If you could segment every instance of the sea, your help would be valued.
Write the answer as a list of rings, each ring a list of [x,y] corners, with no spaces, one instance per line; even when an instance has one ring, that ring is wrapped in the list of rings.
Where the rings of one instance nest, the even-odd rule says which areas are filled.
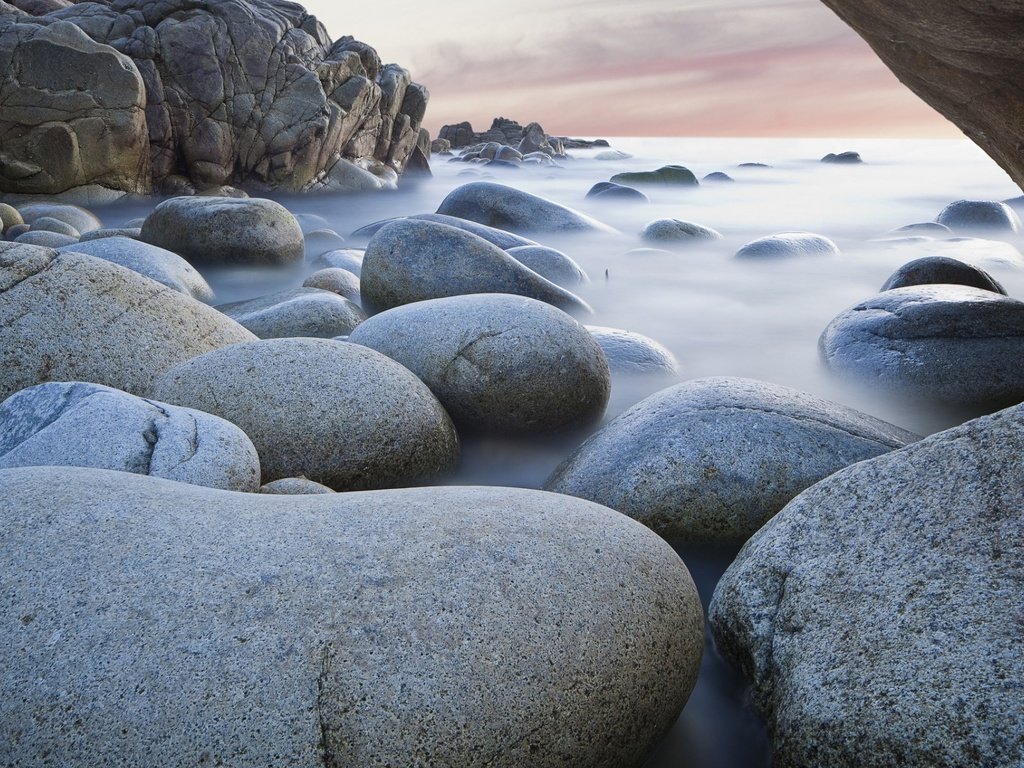
[[[614,160],[597,159],[605,149],[575,150],[555,167],[508,168],[464,163],[436,153],[431,159],[433,177],[391,193],[279,198],[292,212],[318,214],[355,249],[366,243],[350,234],[362,226],[386,218],[435,211],[447,194],[466,182],[486,180],[509,185],[579,210],[619,231],[620,235],[532,235],[538,242],[562,250],[585,269],[591,281],[574,289],[595,311],[580,322],[634,331],[657,340],[674,354],[680,367],[676,377],[615,377],[606,422],[655,391],[681,381],[708,376],[742,376],[788,386],[856,408],[924,435],[961,423],[967,415],[849,387],[823,369],[816,342],[831,318],[876,292],[896,268],[926,254],[951,256],[984,268],[1014,296],[1024,298],[1024,260],[1019,239],[934,238],[894,233],[897,227],[934,220],[944,206],[958,199],[1005,200],[1022,193],[996,164],[968,140],[637,138],[610,138],[611,147],[630,156]],[[767,737],[742,676],[721,662],[709,637],[698,685],[673,730],[652,752],[645,768],[749,768],[771,764]],[[472,439],[465,442],[461,467],[449,483],[541,487],[552,470],[587,436],[576,434],[545,439]],[[716,170],[730,175],[734,183],[644,187],[649,203],[586,199],[589,187],[621,171],[653,170],[667,164],[685,165],[700,178]],[[839,256],[791,258],[759,262],[734,258],[745,243],[771,234],[808,231],[831,238],[841,250]],[[206,275],[223,303],[300,285],[308,270],[237,270]],[[715,228],[724,239],[680,248],[642,241],[639,233],[646,224],[658,218],[676,218]],[[691,571],[706,606],[718,579],[736,551],[674,543]],[[109,226],[146,212],[137,205],[115,207],[101,213]],[[863,164],[832,165],[819,162],[825,154],[859,151]]]

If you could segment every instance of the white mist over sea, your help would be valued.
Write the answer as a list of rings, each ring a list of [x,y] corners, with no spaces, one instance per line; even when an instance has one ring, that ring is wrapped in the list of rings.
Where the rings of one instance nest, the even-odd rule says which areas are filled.
[[[792,387],[855,407],[924,435],[960,422],[965,416],[848,388],[828,375],[818,360],[817,338],[834,315],[875,293],[898,266],[924,255],[953,256],[985,268],[1015,297],[1024,297],[1024,241],[909,237],[889,233],[898,227],[933,220],[944,206],[957,199],[1003,200],[1022,194],[1001,169],[968,140],[704,139],[617,138],[609,143],[633,157],[614,161],[596,160],[599,150],[572,150],[560,167],[499,168],[432,158],[433,178],[393,193],[324,197],[293,197],[280,200],[293,212],[319,214],[355,248],[366,244],[349,236],[357,228],[387,217],[433,212],[452,189],[469,181],[488,180],[511,185],[579,210],[620,230],[621,236],[534,236],[540,243],[561,249],[587,270],[592,282],[575,290],[595,309],[582,323],[626,329],[650,336],[671,350],[680,363],[676,379],[615,379],[607,421],[655,390],[683,380],[707,376],[746,376]],[[652,756],[647,768],[733,768],[768,765],[768,746],[762,727],[746,704],[745,681],[721,662],[709,644],[697,687],[675,729]],[[524,440],[472,438],[464,442],[461,468],[448,482],[540,487],[551,470],[586,437],[585,433],[556,438]],[[652,170],[666,164],[686,165],[700,178],[717,170],[731,175],[736,183],[708,183],[696,188],[644,187],[650,204],[584,199],[590,186],[621,171]],[[788,231],[810,231],[833,239],[842,251],[840,257],[806,257],[757,262],[734,259],[735,250],[755,238]],[[719,230],[725,239],[659,253],[630,253],[633,249],[665,247],[641,241],[638,233],[649,221],[665,217],[685,219]],[[208,275],[221,303],[298,285],[311,268]],[[733,553],[679,547],[705,602]],[[863,165],[830,165],[819,162],[826,153],[857,150],[865,160]],[[109,226],[146,212],[134,205],[103,212]],[[747,162],[771,167],[738,167]]]

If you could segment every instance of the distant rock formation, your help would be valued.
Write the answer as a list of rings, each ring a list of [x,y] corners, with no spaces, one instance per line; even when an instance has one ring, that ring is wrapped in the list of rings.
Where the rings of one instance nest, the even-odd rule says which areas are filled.
[[[154,191],[177,194],[229,185],[256,192],[373,189],[394,187],[416,147],[429,94],[398,64],[383,65],[373,48],[348,36],[332,42],[322,24],[297,4],[272,0],[107,0],[71,4],[64,0],[0,1],[0,193],[53,194],[90,186],[136,194]]]
[[[1024,64],[1021,46],[1021,30],[1024,26],[1024,5],[1017,0],[974,3],[961,0],[822,0],[871,45],[880,58],[909,88],[956,125],[998,163],[1018,185],[1024,186],[1024,87],[1021,80]]]
[[[554,155],[564,155],[565,149],[598,147],[608,147],[608,142],[602,139],[592,141],[547,135],[538,123],[531,123],[524,127],[517,122],[503,117],[496,117],[488,130],[480,133],[474,132],[471,124],[467,122],[443,126],[438,134],[438,139],[448,140],[451,149],[455,149],[490,143],[514,147],[524,155],[550,147]]]

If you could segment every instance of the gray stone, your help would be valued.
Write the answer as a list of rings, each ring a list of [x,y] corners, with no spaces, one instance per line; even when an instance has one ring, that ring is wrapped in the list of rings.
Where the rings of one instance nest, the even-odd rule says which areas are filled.
[[[693,542],[740,543],[754,533],[798,493],[841,468],[903,446],[917,436],[855,410],[786,387],[742,378],[695,379],[663,390],[633,406],[589,439],[552,474],[545,486],[548,490],[598,501],[636,519],[663,536]]]
[[[101,228],[84,234],[79,238],[79,242],[86,242],[94,240],[112,237],[126,237],[138,240],[141,235],[141,227],[126,227],[121,227]]]
[[[574,319],[549,305],[524,297],[499,294],[480,294],[412,303],[371,317],[352,333],[349,341],[372,348],[391,357],[419,376],[430,388],[460,427],[490,433],[546,433],[575,427],[600,419],[608,402],[610,387],[609,369],[599,345]]]
[[[702,178],[702,183],[734,183],[735,179],[723,172],[713,172],[706,175]]]
[[[216,491],[128,474],[70,468],[5,470],[0,475],[0,580],[6,586],[0,650],[0,722],[20,739],[5,742],[6,760],[25,768],[52,764],[100,766],[235,764],[277,768],[392,765],[482,766],[495,754],[506,768],[635,767],[675,719],[695,681],[701,653],[704,620],[693,582],[675,551],[640,525],[595,504],[529,490],[501,488],[429,488],[354,494],[281,497]],[[152,738],[156,713],[162,718],[158,742]]]
[[[678,369],[677,361],[670,351],[655,340],[641,334],[620,329],[587,325],[586,328],[598,343],[605,355],[612,373],[674,375]]]
[[[838,256],[840,251],[834,242],[820,235],[804,232],[788,232],[760,238],[744,245],[736,254],[737,259],[762,259],[796,257],[819,257]]]
[[[293,214],[298,222],[304,235],[311,233],[318,230],[331,229],[331,225],[326,218],[316,214],[298,212]]]
[[[49,248],[60,248],[64,246],[74,244],[78,242],[78,238],[72,236],[60,234],[55,232],[42,230],[42,231],[31,230],[20,234],[14,238],[14,242],[26,245]]]
[[[134,239],[120,236],[112,236],[60,247],[60,251],[87,254],[125,267],[200,301],[209,302],[214,298],[213,290],[199,272],[186,261],[175,253]]]
[[[322,254],[312,260],[311,265],[316,270],[332,268],[347,270],[357,277],[361,276],[362,265],[365,251],[356,249],[340,249]]]
[[[507,253],[522,264],[555,284],[565,287],[572,287],[589,282],[589,278],[583,270],[577,263],[564,253],[555,249],[539,245],[513,247],[506,249]]]
[[[225,345],[254,339],[251,333],[212,308],[123,267],[91,256],[0,242],[0,397],[5,398],[19,390],[46,381],[84,381],[102,384],[146,396],[151,384],[162,372],[180,362]]]
[[[361,276],[361,296],[365,307],[372,311],[381,311],[413,302],[473,293],[507,293],[528,296],[571,311],[590,312],[589,306],[581,299],[530,270],[498,247],[471,233],[442,224],[416,219],[405,219],[390,223],[373,236],[365,254]]]
[[[257,198],[244,199],[223,197],[178,197],[163,201],[147,217],[142,227],[141,240],[174,252],[194,263],[209,265],[239,264],[244,265],[285,264],[301,260],[304,252],[304,238],[298,222],[287,209],[274,201]]]
[[[587,232],[613,233],[615,230],[579,212],[545,199],[511,187],[490,182],[473,182],[454,189],[442,202],[437,213],[474,221],[488,226],[523,234],[538,232],[556,233]]]
[[[77,466],[144,474],[190,484],[237,491],[254,491],[259,487],[260,469],[257,452],[250,439],[236,426],[214,415],[144,399],[107,386],[78,382],[55,382],[41,384],[19,391],[0,404],[0,469],[33,466]]]
[[[953,231],[947,226],[933,222],[920,222],[903,226],[891,231],[891,234],[907,234],[914,235],[918,234],[941,237],[953,235]]]
[[[407,370],[382,354],[358,345],[322,339],[288,338],[238,344],[191,359],[166,372],[154,385],[153,394],[157,399],[216,414],[238,425],[253,441],[259,453],[264,482],[300,475],[339,490],[359,490],[421,483],[453,469],[458,457],[458,441],[448,415],[424,384]]]
[[[437,214],[419,214],[411,216],[388,219],[370,224],[352,233],[352,237],[369,238],[386,225],[401,218],[429,221],[455,227],[474,234],[504,250],[519,247],[538,245],[536,242],[506,231],[453,216]]]
[[[46,218],[62,221],[71,226],[82,235],[102,227],[102,221],[91,212],[79,206],[59,203],[46,203],[38,202],[19,206],[18,210],[25,223],[32,224],[39,219]]]
[[[755,701],[767,716],[777,764],[802,768],[1005,766],[1024,764],[1021,694],[1024,658],[1020,651],[1020,619],[1024,612],[1024,555],[1019,544],[1024,504],[1024,414],[1019,407],[964,424],[903,449],[841,471],[802,493],[749,541],[719,583],[709,610],[717,648],[753,680]]]
[[[20,224],[24,223],[23,218],[17,208],[4,203],[0,203],[0,233],[5,232],[11,227]]]
[[[839,314],[825,329],[818,344],[825,363],[835,374],[871,387],[913,397],[978,407],[996,407],[1024,400],[1024,371],[1019,364],[1024,352],[1024,303],[987,290],[955,285],[921,285],[886,291],[870,298]]]
[[[610,182],[625,185],[632,185],[636,184],[645,185],[699,186],[699,182],[691,171],[683,166],[675,165],[667,165],[653,171],[641,171],[620,173],[611,177]]]
[[[308,260],[327,252],[343,248],[345,243],[345,239],[332,229],[326,228],[312,231],[304,235],[304,250],[305,258]]]
[[[880,291],[925,284],[956,284],[969,286],[1006,295],[1006,290],[986,271],[957,259],[939,256],[933,256],[917,259],[901,266],[881,287]]]
[[[839,153],[827,153],[819,162],[827,164],[842,164],[847,165],[862,164],[863,160],[860,154],[855,151],[846,151]]]
[[[71,237],[77,240],[80,236],[79,231],[69,224],[53,217],[41,217],[34,220],[31,225],[32,231],[43,232],[51,232]]]
[[[23,224],[15,224],[8,228],[5,234],[5,240],[13,242],[14,241],[23,234],[28,233],[31,229],[30,225],[22,223]]]
[[[330,494],[336,493],[333,489],[303,477],[284,478],[265,484],[259,488],[259,493],[271,495],[297,495]]]
[[[360,304],[360,279],[355,274],[348,270],[340,268],[324,268],[313,273],[303,282],[303,287],[320,289],[330,291],[356,304]]]
[[[632,187],[607,181],[594,184],[588,192],[585,198],[607,202],[620,202],[624,201],[645,203],[650,201],[647,195]]]
[[[221,305],[216,308],[262,339],[298,337],[330,338],[350,333],[366,317],[358,305],[330,291],[317,288],[302,287],[281,291],[261,297]]]
[[[594,160],[603,161],[616,161],[629,159],[633,157],[631,154],[618,150],[611,149],[601,151],[595,154],[593,158]]]
[[[989,235],[998,234],[1011,235],[1020,233],[1022,228],[1021,220],[1013,209],[1005,203],[996,201],[959,200],[949,204],[936,216],[936,222],[948,227],[956,233]]]
[[[685,243],[718,240],[722,239],[722,234],[715,230],[692,222],[671,218],[664,218],[655,220],[647,224],[640,233],[642,239],[654,242]]]

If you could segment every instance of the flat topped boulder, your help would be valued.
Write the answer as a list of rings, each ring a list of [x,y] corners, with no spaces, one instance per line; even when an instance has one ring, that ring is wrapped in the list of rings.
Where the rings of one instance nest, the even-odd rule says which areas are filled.
[[[383,492],[287,496],[227,493],[122,473],[68,467],[0,471],[0,576],[6,600],[0,630],[11,642],[0,643],[0,723],[21,737],[4,741],[5,760],[21,766],[253,765],[267,768],[392,765],[481,766],[496,754],[507,767],[638,766],[681,711],[697,675],[703,640],[702,610],[688,571],[672,549],[640,525],[599,505],[535,491],[504,488],[424,488]],[[152,738],[155,713],[162,718],[159,739]]]
[[[374,235],[368,245],[362,264],[360,289],[363,305],[376,312],[415,302],[466,294],[503,293],[527,296],[569,311],[589,313],[591,309],[582,299],[538,274],[495,245],[467,231],[430,221],[414,219],[400,219],[389,224]]]
[[[1024,677],[1020,624],[1024,611],[1024,553],[1019,538],[1024,519],[1024,413],[1019,406],[963,425],[875,459],[857,464],[818,483],[792,501],[748,542],[717,586],[709,613],[718,649],[754,682],[754,700],[767,717],[776,765],[810,768],[1013,766],[1024,765],[1024,719],[1021,707],[1021,681]]]
[[[209,265],[265,265],[286,264],[302,260],[304,252],[304,237],[299,223],[289,211],[274,201],[257,198],[205,197],[175,197],[160,203],[145,219],[140,237],[144,241],[176,253],[196,264]]]
[[[442,202],[436,213],[467,219],[492,227],[521,234],[540,233],[614,233],[615,230],[579,212],[554,202],[511,187],[490,182],[473,182],[454,189]]]
[[[666,537],[701,542],[737,543],[745,540],[802,490],[843,467],[905,445],[917,436],[853,409],[793,389],[750,379],[724,377],[693,380],[665,389],[638,403],[596,433],[558,468],[544,486],[549,490],[590,499],[632,516]]]
[[[1024,400],[1024,372],[1019,363],[1024,351],[1024,302],[987,290],[958,285],[934,284],[912,286],[884,291],[844,311],[829,323],[820,337],[819,346],[824,363],[839,376],[877,388],[915,397],[975,407],[996,407]]]
[[[666,165],[656,170],[650,171],[636,171],[619,173],[612,176],[610,182],[621,185],[631,185],[635,184],[646,185],[698,186],[699,183],[695,175],[688,169],[679,165]]]
[[[161,373],[180,362],[223,346],[255,339],[251,333],[216,310],[133,271],[92,256],[0,242],[0,397],[4,398],[23,388],[47,381],[85,381],[106,385],[144,396]]]

